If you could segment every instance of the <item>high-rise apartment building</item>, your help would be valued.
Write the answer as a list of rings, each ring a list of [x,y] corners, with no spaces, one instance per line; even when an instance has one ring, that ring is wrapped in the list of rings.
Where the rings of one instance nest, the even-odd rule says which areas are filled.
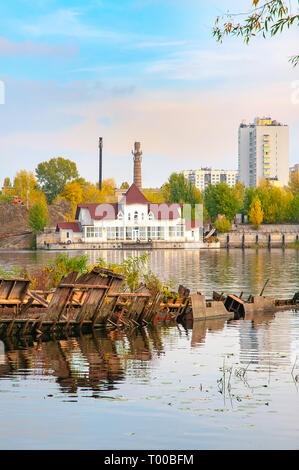
[[[216,184],[222,182],[227,184],[231,187],[235,186],[237,182],[238,172],[237,170],[214,170],[210,168],[203,168],[199,170],[185,170],[183,173],[186,179],[191,181],[202,193],[208,185],[212,184]]]
[[[290,174],[295,173],[299,173],[299,164],[295,164],[294,166],[290,168]]]
[[[274,181],[281,186],[287,185],[289,180],[289,127],[269,118],[255,118],[254,123],[248,124],[244,121],[239,125],[238,158],[238,180],[247,187],[254,187],[258,186],[259,182],[266,179]]]

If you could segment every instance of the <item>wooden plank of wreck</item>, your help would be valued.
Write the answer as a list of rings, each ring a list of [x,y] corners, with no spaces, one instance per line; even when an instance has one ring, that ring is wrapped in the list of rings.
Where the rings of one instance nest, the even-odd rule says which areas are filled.
[[[100,278],[99,284],[103,284],[103,281],[105,281],[104,283],[107,287],[104,289],[103,296],[99,298],[99,300],[92,314],[92,323],[93,327],[97,322],[102,322],[107,320],[107,318],[111,316],[115,308],[117,302],[111,302],[111,299],[107,299],[107,295],[112,291],[119,291],[124,279],[124,275],[117,274],[110,270],[103,270],[94,268],[93,272]]]
[[[150,301],[150,297],[146,298],[141,298],[139,299],[140,305],[139,311],[136,317],[136,319],[137,323],[142,324],[142,323],[147,312],[147,308]]]
[[[102,323],[112,316],[119,298],[119,294],[117,294],[116,299],[112,299],[108,297],[109,292],[113,289],[120,287],[120,279],[115,278],[112,274],[109,280],[108,277],[107,286],[104,295],[97,306],[93,316],[93,327],[96,323],[100,322]]]
[[[61,280],[48,306],[44,320],[47,321],[58,321],[66,307],[73,290],[74,286],[75,281],[78,275],[78,272],[72,272]],[[65,287],[64,284],[72,284],[73,287]]]
[[[80,323],[81,326],[84,321],[90,321],[95,314],[100,303],[103,299],[109,287],[110,277],[106,277],[102,278],[99,274],[91,272],[89,273],[88,286],[95,286],[95,288],[89,288],[85,298],[82,306],[75,320]],[[103,285],[108,287],[102,288],[97,288],[98,285]],[[80,284],[83,284],[82,279],[80,279]]]
[[[26,294],[31,298],[28,300],[28,304],[30,300],[38,302],[38,303],[47,308],[49,305],[49,304],[45,299],[40,296],[35,292],[30,291]]]
[[[98,323],[104,323],[110,319],[112,318],[114,312],[119,298],[118,296],[110,297],[108,297],[105,293],[102,303],[99,304],[95,313],[92,321],[93,327]],[[108,290],[110,287],[106,289],[108,293]]]
[[[146,315],[144,315],[144,320],[148,323],[150,323],[155,315],[159,310],[163,295],[162,293],[158,292],[154,297],[152,302]]]
[[[132,303],[132,307],[131,312],[129,318],[137,323],[139,323],[139,318],[144,309],[145,304],[148,300],[149,299],[136,296],[134,299],[134,301]]]
[[[29,288],[30,282],[30,280],[19,280],[15,279],[12,288],[9,293],[7,297],[7,299],[14,299],[18,300],[23,301],[26,295]]]
[[[11,290],[14,284],[14,281],[10,279],[2,279],[1,282],[2,280],[0,287],[0,300],[8,300],[8,297]]]

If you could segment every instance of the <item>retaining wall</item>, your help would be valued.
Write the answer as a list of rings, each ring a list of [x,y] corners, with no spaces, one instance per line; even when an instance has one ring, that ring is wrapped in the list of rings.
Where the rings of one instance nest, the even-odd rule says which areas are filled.
[[[263,225],[257,230],[253,229],[252,226],[240,226],[227,233],[218,235],[219,242],[221,247],[232,248],[249,248],[257,245],[263,247],[285,247],[289,244],[299,241],[299,225]]]

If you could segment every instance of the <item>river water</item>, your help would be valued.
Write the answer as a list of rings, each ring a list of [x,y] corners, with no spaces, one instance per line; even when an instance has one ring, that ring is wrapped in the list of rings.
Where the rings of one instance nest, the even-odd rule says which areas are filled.
[[[0,449],[7,449],[218,449],[299,449],[299,313],[294,311],[271,314],[258,314],[240,321],[213,320],[196,322],[191,330],[182,325],[107,332],[96,330],[94,334],[71,338],[55,338],[45,341],[30,338],[0,342]],[[299,250],[273,250],[157,251],[150,253],[151,268],[164,280],[172,278],[190,288],[192,292],[200,291],[209,297],[214,291],[239,294],[242,290],[245,296],[259,293],[268,278],[265,294],[287,299],[299,290]],[[27,252],[0,252],[0,267],[11,265],[27,266],[42,265],[57,252]],[[138,254],[133,252],[106,251],[88,253],[93,264],[99,256],[108,261],[119,262],[125,257]]]

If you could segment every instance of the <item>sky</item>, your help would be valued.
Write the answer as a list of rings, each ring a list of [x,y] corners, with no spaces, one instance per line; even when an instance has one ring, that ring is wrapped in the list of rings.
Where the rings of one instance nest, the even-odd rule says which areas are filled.
[[[290,56],[297,53],[298,33],[295,27],[271,39],[255,38],[247,46],[240,38],[227,38],[220,45],[211,34],[216,17],[227,12],[238,13],[248,11],[252,0],[83,0],[16,0],[12,2],[0,1],[0,185],[7,176],[12,179],[17,171],[24,169],[34,172],[39,162],[60,156],[76,162],[80,175],[89,181],[96,183],[98,176],[98,137],[103,137],[103,178],[114,178],[118,186],[125,180],[132,184],[133,174],[132,150],[135,142],[140,140],[143,152],[142,174],[144,187],[160,187],[172,173],[209,166],[216,169],[238,169],[238,126],[243,119],[251,123],[255,117],[269,116],[290,127],[290,166],[299,162],[299,65],[294,69],[288,61]],[[299,2],[294,0],[290,2],[294,13]]]

